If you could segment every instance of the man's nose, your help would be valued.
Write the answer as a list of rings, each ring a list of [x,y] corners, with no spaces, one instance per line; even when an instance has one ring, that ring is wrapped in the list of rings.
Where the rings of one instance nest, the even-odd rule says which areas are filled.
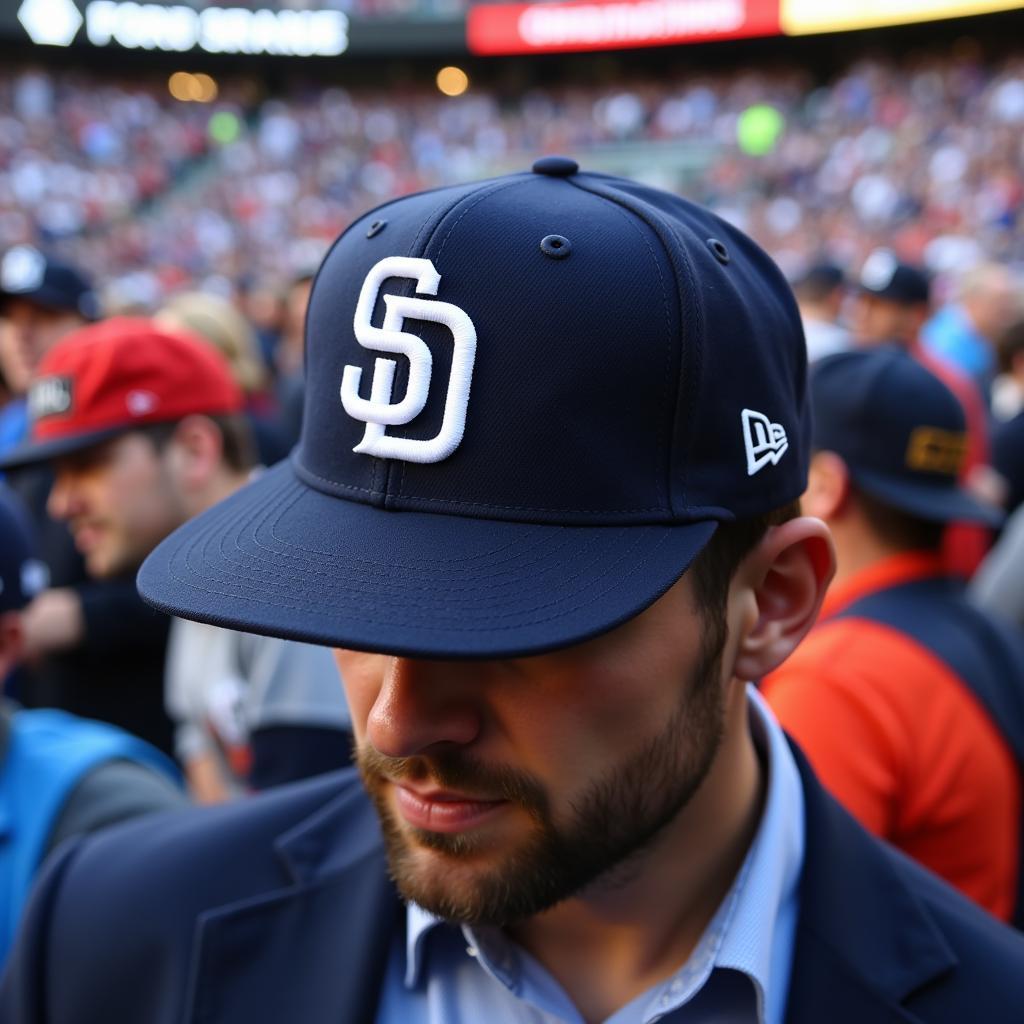
[[[388,757],[409,757],[426,753],[438,745],[469,745],[479,737],[484,720],[472,668],[465,664],[391,657],[388,661],[380,689],[368,715],[366,737],[376,750]]]
[[[66,471],[57,470],[47,502],[47,512],[52,519],[67,521],[74,513],[76,501],[75,495],[76,491],[72,477]]]

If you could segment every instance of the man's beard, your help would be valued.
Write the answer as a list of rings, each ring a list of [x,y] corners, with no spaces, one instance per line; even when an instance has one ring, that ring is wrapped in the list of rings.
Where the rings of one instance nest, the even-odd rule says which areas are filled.
[[[637,751],[609,767],[572,800],[572,818],[565,826],[554,823],[545,788],[529,774],[507,767],[488,767],[458,752],[444,752],[424,757],[389,758],[366,746],[358,751],[358,765],[381,820],[391,874],[403,898],[451,922],[506,927],[546,910],[600,879],[614,884],[624,870],[688,804],[707,775],[723,738],[725,713],[720,670],[725,631],[710,627],[694,675],[683,688],[682,700],[662,730]],[[448,834],[400,826],[387,796],[388,783],[402,781],[433,781],[440,787],[492,800],[505,800],[526,813],[533,825],[517,847],[494,853],[492,866],[475,871],[470,882],[458,868],[479,853],[481,842],[472,834]],[[435,850],[442,856],[426,867],[417,862],[416,847]]]

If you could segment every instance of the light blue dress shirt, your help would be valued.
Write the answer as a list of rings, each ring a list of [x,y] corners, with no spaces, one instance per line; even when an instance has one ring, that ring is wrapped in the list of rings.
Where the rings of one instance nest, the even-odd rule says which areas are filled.
[[[782,731],[755,688],[748,687],[751,730],[767,769],[766,800],[759,827],[738,875],[689,959],[676,972],[614,1013],[604,1024],[740,1024],[782,1024],[789,985],[799,906],[798,891],[804,856],[804,798],[798,771]],[[376,1022],[384,1024],[584,1024],[582,1017],[556,980],[533,958],[496,928],[452,926],[412,903],[407,910],[407,931],[392,943]]]

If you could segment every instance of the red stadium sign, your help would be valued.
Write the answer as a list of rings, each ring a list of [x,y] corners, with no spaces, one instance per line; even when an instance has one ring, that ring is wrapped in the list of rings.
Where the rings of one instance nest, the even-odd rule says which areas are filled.
[[[467,39],[470,52],[480,55],[507,55],[546,52],[561,52],[653,46],[780,34],[779,0],[572,0],[568,2],[483,5],[472,6],[467,17]]]

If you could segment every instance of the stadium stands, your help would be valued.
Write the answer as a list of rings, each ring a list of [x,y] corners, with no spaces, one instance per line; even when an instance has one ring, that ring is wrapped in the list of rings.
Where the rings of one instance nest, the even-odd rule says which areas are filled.
[[[354,215],[399,193],[527,166],[537,153],[567,151],[589,166],[638,176],[711,205],[757,238],[792,275],[820,252],[849,267],[880,243],[941,273],[987,257],[1010,262],[1024,259],[1021,134],[1024,123],[1024,55],[986,64],[971,50],[953,48],[924,60],[857,60],[823,83],[798,70],[676,74],[671,80],[620,76],[607,86],[549,86],[514,98],[480,87],[454,99],[424,89],[290,88],[257,103],[245,82],[224,85],[214,105],[177,103],[166,92],[163,79],[119,84],[85,72],[4,72],[0,77],[0,106],[7,111],[0,135],[0,248],[28,239],[50,245],[104,277],[116,303],[150,307],[178,287],[245,280],[281,282],[316,256]],[[210,128],[215,116],[227,117],[227,135]]]

